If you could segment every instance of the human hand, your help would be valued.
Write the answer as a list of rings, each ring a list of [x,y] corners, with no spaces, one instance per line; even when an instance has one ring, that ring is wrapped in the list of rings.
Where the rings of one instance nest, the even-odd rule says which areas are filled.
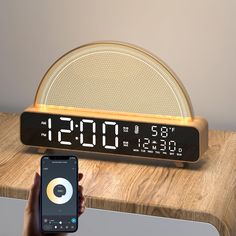
[[[24,215],[24,219],[23,236],[42,236],[53,235],[51,234],[45,234],[41,232],[39,220],[39,204],[40,184],[40,174],[36,173],[34,178],[34,182],[31,188],[27,205],[25,209]],[[85,208],[85,199],[83,195],[83,188],[78,182],[79,201],[78,199],[79,204],[79,208],[80,210],[78,213],[79,216],[84,212]],[[64,233],[55,233],[54,236],[65,236],[68,234]],[[81,172],[78,177],[79,181],[82,179],[83,175]]]

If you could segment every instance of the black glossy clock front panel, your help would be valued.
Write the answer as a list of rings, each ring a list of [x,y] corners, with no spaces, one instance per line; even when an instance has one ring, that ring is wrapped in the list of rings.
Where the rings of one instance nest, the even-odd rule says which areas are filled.
[[[65,149],[69,149],[92,152],[110,153],[115,154],[157,158],[187,161],[196,161],[199,157],[199,134],[196,128],[190,127],[152,123],[137,122],[103,119],[73,116],[56,115],[52,114],[24,112],[21,116],[21,139],[24,144],[28,145],[44,147],[49,147]]]

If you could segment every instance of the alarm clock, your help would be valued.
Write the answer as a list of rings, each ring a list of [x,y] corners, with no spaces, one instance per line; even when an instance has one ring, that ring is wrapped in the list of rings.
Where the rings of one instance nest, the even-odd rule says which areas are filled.
[[[139,47],[130,44],[118,42],[96,42],[79,47],[69,52],[57,60],[49,69],[44,76],[38,88],[33,105],[26,109],[21,115],[20,136],[23,144],[38,148],[71,150],[128,156],[133,158],[154,159],[172,161],[176,163],[195,162],[202,157],[208,146],[208,124],[204,118],[194,116],[190,99],[183,85],[171,69],[154,55]]]

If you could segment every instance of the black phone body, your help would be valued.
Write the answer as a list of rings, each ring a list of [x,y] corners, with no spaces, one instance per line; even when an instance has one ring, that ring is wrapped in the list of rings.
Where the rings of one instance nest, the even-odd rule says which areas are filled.
[[[78,160],[76,156],[43,156],[41,159],[41,176],[40,199],[40,221],[41,231],[45,233],[66,232],[75,232],[78,228],[78,164]]]

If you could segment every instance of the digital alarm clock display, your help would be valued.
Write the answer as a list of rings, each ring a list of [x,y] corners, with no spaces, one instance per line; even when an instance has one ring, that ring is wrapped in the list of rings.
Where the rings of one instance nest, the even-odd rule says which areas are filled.
[[[34,146],[47,147],[85,151],[137,156],[145,157],[187,161],[196,161],[199,157],[199,131],[194,127],[171,125],[156,123],[150,123],[116,120],[74,116],[61,115],[41,113],[24,112],[21,116],[21,140],[24,144]]]

